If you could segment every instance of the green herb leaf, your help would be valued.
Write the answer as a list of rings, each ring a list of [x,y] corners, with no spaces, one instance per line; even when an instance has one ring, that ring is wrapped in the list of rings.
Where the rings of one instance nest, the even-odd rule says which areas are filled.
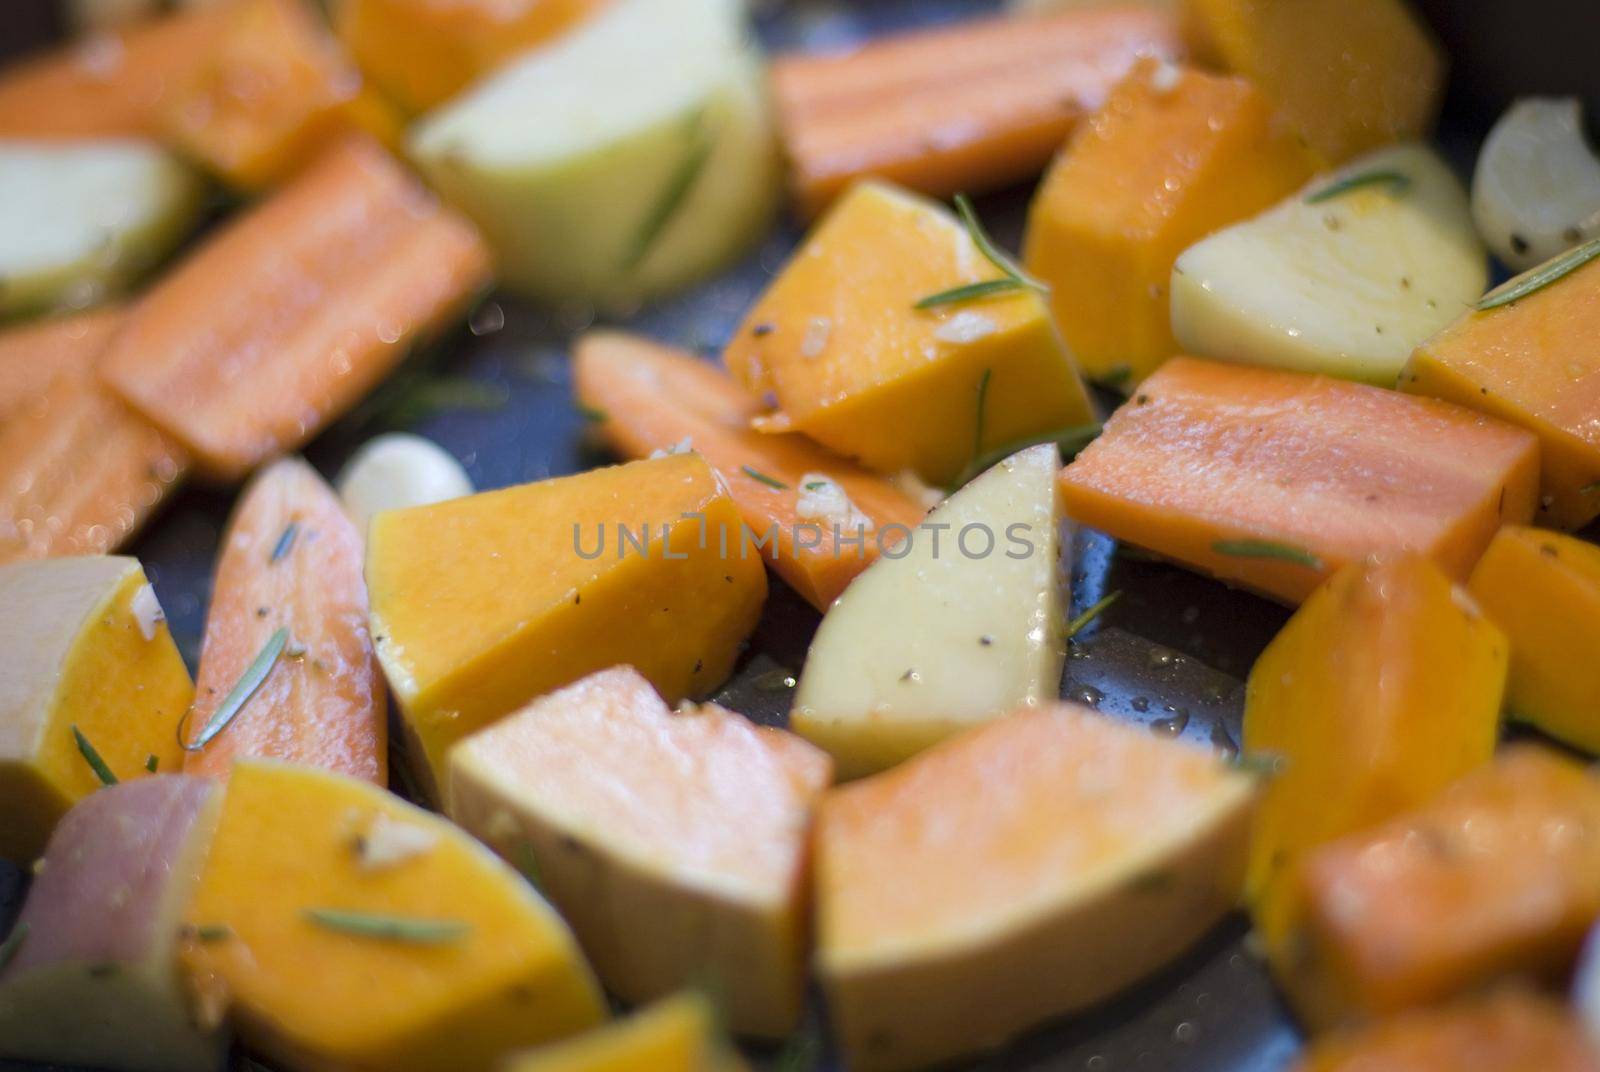
[[[23,922],[18,924],[0,946],[0,971],[4,970],[18,953],[30,930],[30,924]]]
[[[1574,248],[1559,256],[1513,278],[1488,293],[1474,305],[1477,310],[1486,311],[1517,301],[1555,282],[1600,256],[1600,238],[1596,238]]]
[[[926,296],[914,303],[913,308],[921,310],[969,301],[997,294],[1010,293],[1023,289],[1025,285],[1019,280],[1008,277],[975,282],[955,287]]]
[[[741,466],[742,472],[761,483],[777,490],[787,490],[789,485],[761,472],[746,464]]]
[[[73,724],[70,728],[80,753],[103,786],[115,786],[119,780],[77,725]]]
[[[157,773],[159,766],[159,758],[153,753],[148,755],[145,764],[145,769],[152,774]]]
[[[304,917],[310,922],[323,928],[361,937],[421,944],[440,944],[455,941],[471,931],[469,923],[453,920],[418,919],[328,908],[311,908],[304,911]]]
[[[220,704],[210,720],[193,743],[183,741],[183,720],[178,724],[179,744],[186,751],[197,752],[223,731],[265,681],[285,648],[289,637],[288,627],[281,627],[275,631]]]
[[[1391,169],[1376,169],[1371,171],[1363,172],[1335,181],[1306,196],[1304,200],[1306,204],[1317,204],[1339,197],[1353,190],[1374,185],[1387,185],[1396,193],[1401,192],[1409,187],[1412,180],[1407,174]]]
[[[1097,423],[1068,427],[1010,442],[990,450],[975,458],[950,486],[951,489],[959,488],[994,465],[1023,449],[1045,443],[1055,443],[1065,456],[1071,457],[1084,448],[1098,436],[1102,426]]]
[[[585,421],[592,423],[601,423],[609,419],[608,415],[605,410],[580,403],[577,403],[576,410]]]
[[[669,177],[657,201],[630,242],[621,266],[627,272],[637,268],[686,199],[706,165],[715,146],[715,139],[707,128],[704,112],[700,110],[690,118],[688,134],[690,145],[687,154]]]
[[[1218,553],[1237,557],[1278,559],[1295,563],[1314,570],[1321,570],[1324,564],[1318,556],[1303,547],[1282,542],[1254,539],[1219,540],[1212,543],[1212,549]]]
[[[817,491],[827,486],[827,481],[812,481],[804,484],[805,490],[812,491]]]
[[[298,522],[291,521],[285,528],[274,547],[269,559],[269,563],[277,563],[285,557],[293,547],[298,531]]]
[[[984,230],[969,197],[963,193],[957,193],[954,198],[956,210],[970,237],[979,250],[997,269],[1022,286],[1044,293],[1049,292],[1049,286],[1027,273],[997,246]]]
[[[524,839],[518,845],[518,858],[516,866],[530,884],[542,894],[546,892],[541,873],[531,842]]]
[[[1122,594],[1120,590],[1109,593],[1083,611],[1068,623],[1064,635],[1066,639],[1072,639],[1119,599]]]
[[[214,923],[212,924],[199,924],[186,928],[185,932],[186,936],[202,943],[211,943],[230,939],[233,935],[233,930],[226,924]]]
[[[1234,768],[1259,777],[1276,777],[1288,768],[1289,762],[1288,758],[1279,753],[1270,751],[1244,752],[1240,751],[1226,761]]]

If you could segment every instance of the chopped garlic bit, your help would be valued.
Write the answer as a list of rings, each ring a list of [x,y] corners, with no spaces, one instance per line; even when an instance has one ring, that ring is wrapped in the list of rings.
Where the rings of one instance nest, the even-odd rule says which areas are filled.
[[[941,503],[945,497],[945,493],[940,489],[927,484],[916,472],[906,468],[890,477],[890,481],[900,492],[918,503],[925,509],[931,509]]]
[[[860,511],[850,499],[844,488],[825,474],[807,472],[801,479],[797,493],[796,514],[803,521],[814,521],[830,527],[835,525],[843,532],[873,532],[875,525],[871,518]]]
[[[998,325],[993,319],[983,314],[964,309],[940,324],[933,332],[933,336],[940,341],[959,344],[974,342],[987,336],[998,330]]]
[[[130,609],[139,627],[141,634],[146,641],[154,640],[160,623],[165,622],[165,614],[151,585],[146,583],[137,590],[130,603]]]
[[[826,347],[832,330],[832,321],[824,317],[812,317],[808,322],[800,347],[800,354],[806,358],[814,358],[820,355]]]
[[[1149,82],[1151,88],[1160,94],[1167,94],[1176,88],[1181,78],[1182,73],[1179,67],[1168,60],[1162,60],[1151,71]]]
[[[365,834],[356,837],[355,846],[359,865],[365,871],[376,871],[392,867],[429,851],[437,844],[438,836],[435,832],[418,825],[392,819],[385,815],[377,815]]]
[[[686,436],[680,441],[665,449],[656,449],[649,456],[650,460],[662,458],[674,455],[688,453],[693,450],[692,437]]]

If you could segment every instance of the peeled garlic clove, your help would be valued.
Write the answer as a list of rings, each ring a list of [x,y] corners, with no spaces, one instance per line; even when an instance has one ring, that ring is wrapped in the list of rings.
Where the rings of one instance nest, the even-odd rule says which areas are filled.
[[[1495,124],[1480,151],[1472,184],[1472,210],[1477,229],[1496,256],[1511,269],[1524,271],[1600,233],[1600,163],[1584,134],[1580,102],[1575,98],[1525,98],[1515,103]]]
[[[470,477],[456,459],[431,440],[410,433],[389,433],[374,438],[362,446],[345,465],[337,480],[337,488],[346,510],[363,530],[373,514],[387,510],[434,503],[471,494],[474,490]]]

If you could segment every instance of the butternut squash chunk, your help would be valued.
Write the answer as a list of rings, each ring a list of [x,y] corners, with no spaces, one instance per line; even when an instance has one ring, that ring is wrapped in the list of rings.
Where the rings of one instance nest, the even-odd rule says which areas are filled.
[[[412,746],[410,757],[422,780],[442,790],[450,744],[541,695],[602,668],[632,664],[671,702],[711,690],[731,672],[740,645],[757,621],[767,591],[760,550],[743,537],[738,512],[710,466],[693,454],[649,460],[377,515],[369,525],[367,567],[373,638]]]
[[[191,452],[208,477],[237,480],[270,455],[298,448],[390,372],[414,341],[445,324],[488,279],[488,255],[469,224],[437,203],[401,166],[370,140],[343,140],[275,195],[228,223],[144,295],[105,355],[100,372],[110,387]]]
[[[1451,405],[1417,405],[1397,392],[1292,372],[1249,368],[1187,358],[1169,360],[1107,423],[1104,433],[1063,470],[1062,489],[1068,516],[1216,577],[1295,604],[1338,568],[1376,553],[1414,552],[1430,558],[1450,577],[1463,581],[1501,523],[1524,523],[1532,516],[1536,492],[1538,445],[1525,431]]]
[[[177,956],[182,919],[196,886],[218,817],[221,792],[205,780],[165,774],[113,786],[88,796],[67,813],[51,837],[17,921],[15,954],[0,972],[0,1056],[132,1072],[212,1072],[221,1066],[226,1037],[216,1026],[195,1023],[178,968]]]
[[[1470,577],[1469,588],[1490,618],[1506,632],[1512,648],[1506,699],[1511,714],[1590,754],[1600,753],[1600,548],[1586,541],[1552,532],[1519,526],[1505,526],[1497,534]]]
[[[1110,89],[1141,54],[1175,59],[1181,52],[1175,18],[1164,11],[1123,8],[1059,12],[1024,21],[995,17],[878,39],[845,53],[782,56],[771,65],[778,120],[792,168],[791,185],[802,214],[815,215],[858,178],[874,175],[938,197],[999,187],[1031,177],[1041,170],[1076,123],[1101,105]]]
[[[719,1036],[715,1012],[704,994],[686,992],[653,1004],[625,1018],[578,1037],[515,1056],[502,1065],[502,1072],[635,1072],[644,1068],[656,1072],[731,1072],[746,1067]]]
[[[752,394],[774,394],[779,409],[757,425],[767,431],[799,431],[876,471],[890,473],[910,468],[932,483],[947,484],[979,455],[1032,435],[1093,421],[1093,408],[1041,295],[1028,289],[927,309],[914,307],[924,297],[1000,276],[959,222],[937,204],[891,186],[870,181],[853,188],[816,227],[748,314],[723,354],[726,367]]]
[[[832,765],[826,754],[784,730],[762,727],[714,705],[672,711],[643,677],[627,666],[587,677],[458,742],[452,749],[448,815],[514,863],[531,858],[545,890],[572,926],[608,990],[630,1001],[654,1000],[701,979],[723,998],[730,1028],[780,1038],[794,1029],[803,1005],[808,907],[808,842],[812,806],[831,780]]]
[[[121,322],[123,310],[113,306],[68,316],[40,320],[0,331],[0,424],[23,412],[26,405],[39,399],[52,382],[64,376],[86,377]]]
[[[1181,0],[1180,11],[1190,48],[1257,83],[1318,153],[1333,164],[1394,141],[1418,139],[1429,131],[1442,97],[1446,63],[1442,50],[1405,0],[1299,0],[1291,4],[1238,0]]]
[[[1600,260],[1595,260],[1514,302],[1485,311],[1469,311],[1416,349],[1400,379],[1401,390],[1441,398],[1523,426],[1539,436],[1543,468],[1537,521],[1544,526],[1577,529],[1600,515],[1600,423],[1593,418],[1600,409],[1600,352],[1588,342],[1600,328]]]
[[[175,730],[193,695],[193,686],[140,564],[130,557],[88,556],[0,567],[0,814],[0,856],[24,864],[43,850],[52,828],[73,804],[103,784],[78,746],[74,726],[116,779],[131,779],[145,772],[152,756],[159,770],[175,771],[181,762]]]
[[[579,339],[574,351],[575,392],[607,443],[625,457],[638,458],[683,447],[697,452],[717,470],[747,526],[760,535],[775,534],[777,553],[770,559],[773,570],[819,610],[826,610],[848,583],[879,556],[879,538],[888,526],[914,527],[924,510],[895,485],[798,434],[763,434],[749,427],[764,407],[710,363],[644,339],[612,331],[592,331]],[[896,543],[897,529],[882,537],[885,545]]]
[[[1506,639],[1466,595],[1426,558],[1392,554],[1345,566],[1312,594],[1257,660],[1247,682],[1242,744],[1277,768],[1265,793],[1252,837],[1248,893],[1256,926],[1271,950],[1280,950],[1298,909],[1291,870],[1303,854],[1321,844],[1427,802],[1458,777],[1489,761],[1497,736],[1508,655]]]
[[[605,1016],[599,990],[565,924],[522,877],[453,825],[369,783],[324,770],[268,760],[240,760],[230,778],[213,847],[186,919],[190,925],[182,960],[206,1006],[227,1009],[243,1040],[275,1064],[291,1068],[490,1072],[504,1053],[589,1028]]]
[[[1306,853],[1293,878],[1305,907],[1274,967],[1306,1019],[1318,1026],[1377,1018],[1473,992],[1506,977],[1542,977],[1555,981],[1573,965],[1600,904],[1600,810],[1600,781],[1578,764],[1542,747],[1522,744],[1501,755],[1491,766],[1469,773],[1433,801],[1377,826]]]
[[[1090,378],[1119,382],[1138,381],[1178,350],[1169,319],[1168,279],[1176,256],[1206,234],[1265,209],[1300,186],[1313,172],[1313,160],[1274,114],[1265,96],[1247,81],[1150,61],[1139,64],[1113,91],[1103,107],[1076,130],[1033,197],[1024,246],[1027,269],[1051,285],[1050,306],[1068,344]]]
[[[196,683],[196,701],[187,718],[185,772],[227,778],[232,760],[244,756],[274,758],[328,769],[383,785],[387,783],[387,696],[368,626],[368,600],[363,573],[363,539],[330,487],[301,459],[278,460],[256,476],[241,496],[219,551]],[[197,744],[238,682],[280,628],[289,631],[283,650],[260,685],[207,744]]]
[[[1228,768],[1208,752],[1166,740],[1071,704],[1014,714],[952,739],[883,774],[834,790],[822,802],[817,832],[818,964],[835,1032],[853,1069],[915,1068],[993,1047],[1046,1018],[1099,1003],[1179,954],[1233,907],[1240,891],[1255,787],[1251,777]]]

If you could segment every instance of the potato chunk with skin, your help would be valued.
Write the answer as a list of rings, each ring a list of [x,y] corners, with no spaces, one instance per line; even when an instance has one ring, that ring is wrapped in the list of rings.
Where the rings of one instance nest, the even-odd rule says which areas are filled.
[[[1175,957],[1234,906],[1242,882],[1254,789],[1253,778],[1226,766],[1209,752],[1166,740],[1071,704],[1008,716],[954,738],[891,770],[833,791],[823,801],[817,832],[818,963],[835,1030],[853,1069],[915,1068],[994,1047],[1044,1019],[1098,1003]]]
[[[1302,854],[1316,846],[1426,802],[1460,776],[1488,762],[1495,745],[1508,656],[1506,638],[1435,565],[1417,556],[1390,555],[1348,565],[1317,589],[1259,657],[1246,684],[1243,749],[1272,757],[1279,768],[1265,792],[1253,835],[1248,892],[1257,929],[1273,952],[1280,950],[1299,903],[1291,869]]]
[[[623,1019],[574,1038],[507,1059],[500,1072],[714,1072],[736,1072],[746,1067],[718,1033],[715,1012],[706,996],[690,992],[664,999]]]
[[[318,769],[264,760],[240,760],[230,778],[212,851],[186,918],[193,928],[183,950],[183,961],[205,1003],[228,1006],[243,1041],[278,1066],[313,1069],[380,1069],[386,1072],[489,1072],[504,1053],[590,1028],[605,1017],[600,993],[566,925],[523,878],[456,827],[366,782]]]
[[[1293,876],[1305,906],[1273,967],[1304,1017],[1317,1027],[1381,1017],[1465,994],[1512,975],[1557,979],[1575,960],[1592,920],[1600,913],[1600,781],[1577,763],[1541,746],[1519,745],[1454,784],[1436,800],[1381,825],[1309,851]]]
[[[911,468],[931,483],[948,484],[979,454],[1032,435],[1094,421],[1093,408],[1041,295],[1028,289],[919,311],[914,304],[937,293],[1001,276],[954,217],[932,201],[886,184],[864,181],[842,196],[747,315],[723,355],[729,372],[755,394],[773,392],[779,410],[758,425],[772,431],[797,430],[881,473]]]
[[[175,960],[183,915],[196,886],[217,820],[221,791],[206,779],[164,774],[110,787],[87,797],[62,819],[52,836],[17,923],[16,954],[0,973],[0,1056],[139,1072],[210,1072],[220,1066],[225,1034],[195,1022]]]
[[[803,1003],[806,916],[807,842],[812,804],[832,778],[828,756],[785,730],[762,727],[713,705],[672,712],[641,675],[626,666],[592,675],[461,741],[451,751],[449,815],[514,863],[533,859],[542,884],[574,929],[608,989],[631,1001],[656,999],[705,976],[723,1000],[733,1030],[778,1038],[794,1028]]]
[[[161,770],[174,771],[182,764],[175,729],[193,697],[193,686],[139,562],[126,557],[88,556],[0,566],[0,816],[0,856],[26,863],[42,850],[53,826],[72,805],[102,785],[78,749],[72,730],[75,724],[117,778],[128,779],[144,772],[151,756]]]
[[[1593,754],[1600,754],[1600,547],[1575,537],[1522,526],[1505,526],[1497,534],[1472,574],[1468,587],[1490,617],[1506,632],[1511,644],[1511,667],[1507,687],[1507,705],[1511,714],[1572,745]]]

